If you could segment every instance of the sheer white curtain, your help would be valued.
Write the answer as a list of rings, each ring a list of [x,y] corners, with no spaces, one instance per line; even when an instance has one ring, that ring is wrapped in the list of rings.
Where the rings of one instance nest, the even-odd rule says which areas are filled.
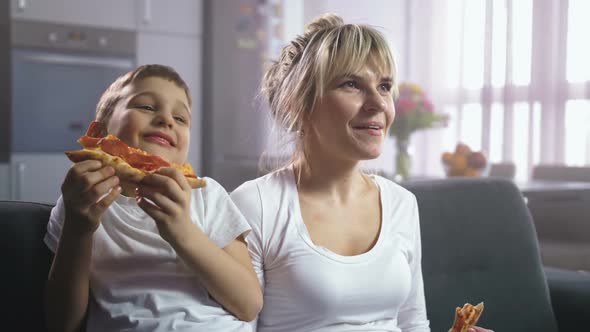
[[[527,179],[533,165],[541,163],[563,163],[571,165],[590,165],[590,48],[587,41],[590,28],[590,0],[418,0],[408,2],[410,16],[407,32],[409,43],[406,78],[423,85],[433,99],[439,110],[450,114],[451,120],[448,128],[422,132],[414,135],[414,172],[419,174],[442,175],[440,156],[442,152],[452,150],[458,141],[465,142],[473,148],[485,151],[492,162],[511,161],[517,165],[517,179]]]

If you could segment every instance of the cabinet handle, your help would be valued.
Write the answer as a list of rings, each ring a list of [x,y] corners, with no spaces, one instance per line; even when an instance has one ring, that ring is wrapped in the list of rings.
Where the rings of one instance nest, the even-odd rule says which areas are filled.
[[[143,22],[145,25],[150,24],[152,19],[151,7],[151,0],[144,0],[144,9]]]
[[[22,187],[25,180],[24,181],[25,174],[26,164],[22,162],[20,162],[15,165],[16,171],[15,183],[14,194],[14,199],[17,200],[22,200]]]
[[[23,12],[25,10],[26,6],[27,5],[26,0],[18,0],[17,3],[17,8],[18,12]]]
[[[79,55],[73,56],[54,54],[42,54],[38,55],[25,55],[20,58],[25,62],[40,64],[73,66],[90,66],[97,67],[114,68],[126,70],[130,70],[133,66],[132,60],[124,59],[102,59],[98,58],[81,56]]]

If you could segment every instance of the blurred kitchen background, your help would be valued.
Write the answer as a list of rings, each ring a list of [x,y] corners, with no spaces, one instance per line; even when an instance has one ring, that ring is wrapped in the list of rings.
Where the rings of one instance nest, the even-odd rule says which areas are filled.
[[[559,166],[558,176],[573,171],[583,175],[574,181],[590,180],[590,49],[587,36],[590,29],[590,2],[585,0],[352,0],[101,0],[4,0],[0,4],[0,199],[56,202],[64,175],[71,164],[62,151],[79,148],[75,140],[83,134],[94,115],[95,105],[101,93],[114,78],[138,65],[149,63],[167,64],[177,69],[191,87],[193,102],[193,130],[189,160],[200,175],[213,177],[229,190],[257,176],[259,156],[269,149],[270,120],[258,93],[265,64],[276,58],[285,42],[303,31],[305,23],[325,12],[339,13],[348,22],[372,24],[384,33],[393,48],[399,69],[398,80],[417,83],[428,93],[435,110],[450,115],[447,127],[416,132],[411,139],[412,173],[415,177],[433,178],[445,176],[440,154],[453,150],[459,141],[484,152],[490,165],[509,166],[505,176],[520,182],[530,181],[539,165]],[[383,175],[395,172],[395,141],[389,137],[383,155],[366,165]]]

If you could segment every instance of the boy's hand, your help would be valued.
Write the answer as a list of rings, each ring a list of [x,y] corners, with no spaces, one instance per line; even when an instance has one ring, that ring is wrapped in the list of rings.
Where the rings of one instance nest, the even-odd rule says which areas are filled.
[[[115,170],[109,166],[103,167],[100,161],[92,160],[87,160],[75,164],[71,167],[66,176],[61,188],[64,202],[66,221],[71,229],[75,230],[78,234],[93,233],[99,226],[101,216],[117,197],[121,190],[118,177],[115,176]]]
[[[142,181],[136,191],[136,200],[139,206],[149,215],[155,220],[159,231],[162,238],[174,246],[175,243],[182,241],[183,236],[187,234],[188,227],[193,227],[190,218],[190,202],[192,189],[182,172],[174,168],[162,168],[155,173],[147,175]]]

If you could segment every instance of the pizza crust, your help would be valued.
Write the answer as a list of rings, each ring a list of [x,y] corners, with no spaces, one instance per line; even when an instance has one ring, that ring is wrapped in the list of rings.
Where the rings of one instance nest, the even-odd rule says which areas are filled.
[[[467,302],[463,307],[464,308],[457,307],[455,311],[455,320],[452,327],[448,332],[465,332],[471,327],[475,326],[481,315],[484,309],[484,303],[482,302],[475,306],[474,306]]]
[[[93,150],[89,149],[81,149],[83,150],[71,151],[66,151],[65,153],[71,161],[76,162],[87,160],[96,160],[100,161],[105,165],[112,166],[115,170],[116,174],[121,180],[125,182],[138,183],[149,173],[133,167],[121,158],[106,153],[98,149]],[[194,189],[206,186],[206,181],[199,178],[185,177],[188,181],[190,186]]]

